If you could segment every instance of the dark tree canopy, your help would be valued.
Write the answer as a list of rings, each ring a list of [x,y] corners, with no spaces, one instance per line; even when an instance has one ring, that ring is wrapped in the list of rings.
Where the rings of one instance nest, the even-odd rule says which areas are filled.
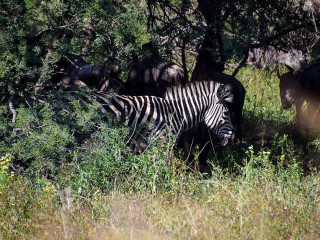
[[[210,48],[216,61],[224,63],[227,61],[234,60],[238,61],[242,58],[247,58],[249,49],[272,46],[278,49],[283,49],[287,50],[293,48],[298,49],[313,55],[317,56],[319,47],[318,38],[319,14],[318,1],[306,1],[282,0],[278,1],[268,0],[241,1],[235,0],[214,0],[210,1],[206,0],[190,1],[171,1],[162,0],[158,1],[148,1],[150,15],[149,16],[150,28],[158,34],[160,38],[166,39],[165,44],[172,47],[177,51],[176,44],[182,51],[186,50],[190,52],[194,51],[195,45],[205,48]]]
[[[209,49],[215,62],[221,65],[231,62],[239,64],[245,62],[248,56],[249,49],[271,46],[277,49],[287,50],[293,48],[312,55],[315,60],[319,54],[319,33],[320,13],[319,2],[315,0],[254,0],[250,1],[230,0],[140,0],[123,1],[115,0],[108,1],[98,0],[51,0],[47,1],[27,0],[3,0],[0,4],[0,96],[1,100],[8,103],[19,97],[23,100],[23,96],[33,94],[50,80],[62,59],[67,60],[72,64],[75,60],[81,58],[94,65],[103,66],[106,71],[116,65],[122,72],[119,77],[126,80],[129,67],[139,58],[151,56],[150,49],[142,47],[149,43],[157,46],[157,50],[161,56],[178,64],[190,77],[195,65],[195,59],[199,48]]]

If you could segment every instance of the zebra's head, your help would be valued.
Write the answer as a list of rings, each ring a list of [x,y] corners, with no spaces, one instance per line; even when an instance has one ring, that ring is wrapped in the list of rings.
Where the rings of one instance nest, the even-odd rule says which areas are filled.
[[[229,143],[233,143],[235,136],[234,127],[231,121],[231,115],[228,107],[227,106],[228,103],[232,103],[233,99],[233,94],[225,88],[225,86],[221,84],[214,95],[212,100],[208,107],[208,108],[205,114],[205,122],[208,127],[219,137],[221,141],[221,145],[224,146]]]

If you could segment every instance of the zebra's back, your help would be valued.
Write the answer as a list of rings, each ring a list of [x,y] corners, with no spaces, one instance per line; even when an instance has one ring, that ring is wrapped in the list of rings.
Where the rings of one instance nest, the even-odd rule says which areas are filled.
[[[173,111],[172,108],[166,99],[153,96],[133,96],[119,95],[109,100],[105,107],[109,111],[110,111],[116,116],[118,120],[124,119],[127,126],[134,126],[139,125],[150,122],[155,126],[155,132],[161,132],[165,126],[172,128],[171,123],[170,114],[173,115]]]

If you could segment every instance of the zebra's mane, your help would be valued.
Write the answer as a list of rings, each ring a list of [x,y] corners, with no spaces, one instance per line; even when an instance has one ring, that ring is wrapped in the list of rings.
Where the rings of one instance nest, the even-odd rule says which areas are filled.
[[[180,99],[179,97],[182,90],[186,90],[186,92],[192,92],[193,87],[194,88],[199,90],[197,91],[200,92],[202,88],[204,88],[208,90],[204,92],[201,93],[204,94],[210,94],[214,93],[221,83],[208,80],[210,81],[197,81],[187,82],[187,83],[169,87],[167,89],[165,92],[164,97],[167,100],[174,100],[176,101]]]

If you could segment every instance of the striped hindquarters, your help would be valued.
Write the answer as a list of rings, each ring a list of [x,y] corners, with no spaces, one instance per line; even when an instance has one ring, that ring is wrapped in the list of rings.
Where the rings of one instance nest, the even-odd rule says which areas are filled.
[[[102,99],[106,104],[102,104],[104,109],[111,112],[116,116],[117,120],[124,119],[127,126],[134,126],[143,124],[148,122],[155,124],[154,132],[158,133],[166,126],[164,125],[171,126],[171,120],[170,115],[172,115],[173,111],[172,107],[168,104],[166,100],[162,98],[151,96],[129,96],[122,95],[107,99]],[[173,124],[172,126],[178,126],[178,124]],[[175,132],[173,129],[171,132]]]

